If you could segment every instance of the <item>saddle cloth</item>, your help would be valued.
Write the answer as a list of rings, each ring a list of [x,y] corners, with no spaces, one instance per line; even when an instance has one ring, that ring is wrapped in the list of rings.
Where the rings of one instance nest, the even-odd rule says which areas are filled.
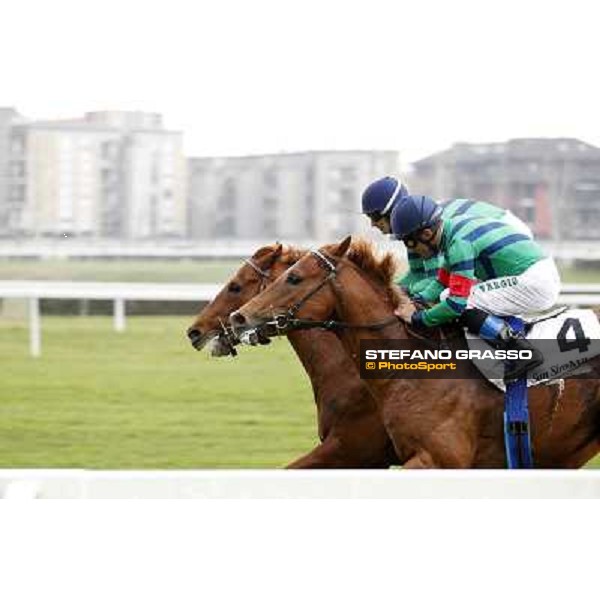
[[[590,367],[585,364],[600,353],[600,324],[592,309],[562,309],[526,321],[526,338],[541,350],[544,356],[544,362],[528,373],[527,387],[550,383],[562,384],[565,377],[589,371]],[[503,378],[504,370],[504,361],[487,359],[474,359],[473,362],[480,372],[497,388],[504,391],[505,387]],[[482,350],[491,348],[476,335],[465,332],[469,349]]]

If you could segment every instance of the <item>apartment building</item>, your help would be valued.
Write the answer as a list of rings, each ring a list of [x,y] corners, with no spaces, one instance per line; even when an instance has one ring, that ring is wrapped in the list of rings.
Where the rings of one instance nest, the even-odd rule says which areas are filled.
[[[348,234],[368,230],[368,222],[360,214],[360,197],[365,186],[374,178],[399,172],[399,155],[393,151],[314,151],[308,152],[220,158],[193,158],[189,160],[189,183],[190,237],[197,240],[218,239],[279,239],[292,241],[313,239],[327,241],[337,240]]]
[[[118,111],[87,112],[82,119],[46,121],[12,121],[4,130],[5,147],[0,146],[0,160],[4,156],[5,173],[4,192],[0,197],[0,232],[3,236],[131,239],[184,237],[186,233],[186,162],[183,154],[181,133],[164,129],[160,115],[155,113]]]
[[[11,141],[11,135],[12,127],[23,120],[22,116],[13,108],[7,107],[0,107],[0,235],[4,232],[8,230],[11,217],[10,204],[10,195],[12,191],[10,188],[10,175],[9,156]]]
[[[432,155],[414,163],[410,189],[441,199],[463,197],[489,201],[510,209],[529,224],[538,238],[558,240],[576,240],[597,239],[600,228],[600,149],[579,140],[570,138],[547,139],[535,138],[531,139],[514,139],[503,143],[473,144],[459,143],[444,151]]]

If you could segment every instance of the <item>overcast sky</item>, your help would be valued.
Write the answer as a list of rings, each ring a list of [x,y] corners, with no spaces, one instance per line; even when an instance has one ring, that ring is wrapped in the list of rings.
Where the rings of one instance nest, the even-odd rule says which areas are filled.
[[[529,136],[574,136],[600,146],[599,21],[595,1],[434,0],[338,2],[326,0],[167,1],[57,0],[42,2],[12,0],[3,3],[0,42],[0,105],[13,106],[32,119],[81,116],[86,110],[121,109],[163,112],[167,128],[183,130],[188,155],[232,155],[316,149],[397,149],[406,162],[445,148],[455,141],[486,142]]]

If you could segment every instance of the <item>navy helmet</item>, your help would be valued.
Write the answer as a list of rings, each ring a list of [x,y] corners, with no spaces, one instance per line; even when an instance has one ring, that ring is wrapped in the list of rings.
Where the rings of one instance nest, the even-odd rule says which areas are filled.
[[[377,219],[391,214],[392,210],[399,200],[408,196],[408,191],[405,185],[395,178],[389,176],[377,180],[371,183],[364,191],[362,197],[362,212],[368,216]]]
[[[431,198],[426,196],[407,196],[402,202],[396,205],[392,212],[390,220],[390,224],[392,232],[397,239],[402,239],[424,228],[435,226],[439,222],[443,210],[441,206]]]

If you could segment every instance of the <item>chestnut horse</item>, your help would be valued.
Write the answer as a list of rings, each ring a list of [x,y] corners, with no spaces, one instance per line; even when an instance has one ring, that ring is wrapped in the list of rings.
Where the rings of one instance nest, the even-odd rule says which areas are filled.
[[[371,246],[364,242],[352,244],[349,236],[342,243],[325,246],[319,252],[307,254],[271,285],[230,317],[236,331],[256,327],[277,317],[283,322],[293,316],[307,320],[324,321],[334,315],[346,324],[342,340],[347,352],[359,366],[360,339],[409,339],[406,324],[391,318],[395,305],[410,300],[391,283],[394,267],[390,254],[379,260],[374,257]],[[364,380],[375,398],[384,425],[393,443],[400,461],[406,468],[501,468],[506,466],[503,430],[503,395],[483,378],[469,380],[415,379]],[[534,387],[529,392],[535,466],[543,468],[579,468],[600,451],[600,379],[588,380],[568,379],[563,393],[557,386]],[[600,377],[597,359],[591,363]],[[340,375],[337,381],[343,383],[345,375]]]
[[[319,329],[289,333],[288,338],[310,379],[317,409],[318,433],[321,443],[308,453],[291,463],[287,468],[385,468],[398,463],[392,444],[381,422],[375,403],[352,361],[334,333]],[[243,264],[209,305],[198,314],[187,333],[194,347],[200,350],[211,340],[213,355],[228,355],[233,347],[222,326],[233,312],[255,296],[302,256],[306,252],[276,244],[261,248]]]

